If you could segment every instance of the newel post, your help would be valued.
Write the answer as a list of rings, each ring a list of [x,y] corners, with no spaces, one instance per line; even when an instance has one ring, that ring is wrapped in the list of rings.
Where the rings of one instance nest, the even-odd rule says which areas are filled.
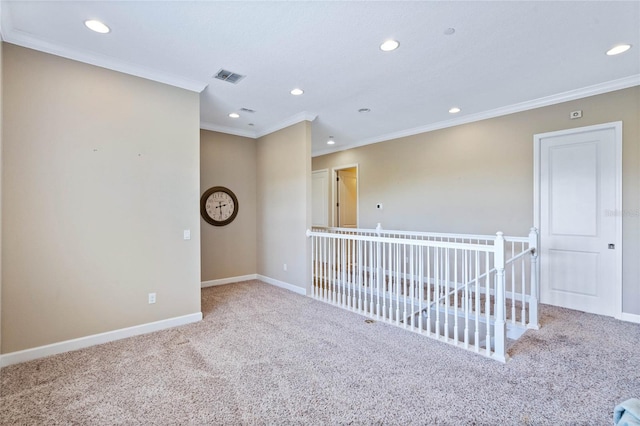
[[[526,328],[535,329],[539,329],[538,314],[538,298],[539,288],[538,265],[538,254],[539,250],[538,243],[538,230],[534,227],[532,227],[529,236],[529,244],[531,251],[531,261],[530,270],[531,276],[529,302],[529,320]]]
[[[306,231],[306,236],[310,241],[310,277],[311,293],[314,298],[318,297],[317,296],[316,292],[315,279],[314,268],[316,264],[315,253],[315,240],[312,236],[312,232],[309,228]]]
[[[506,362],[506,323],[505,300],[505,241],[502,232],[497,232],[494,247],[494,265],[496,270],[495,293],[495,303],[494,334],[495,338],[494,351],[494,356],[498,361]]]

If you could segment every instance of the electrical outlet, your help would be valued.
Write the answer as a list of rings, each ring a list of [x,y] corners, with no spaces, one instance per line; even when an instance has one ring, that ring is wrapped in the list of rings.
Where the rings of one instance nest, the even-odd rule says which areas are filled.
[[[187,229],[183,231],[183,239],[186,240],[190,240],[191,238],[191,234],[190,229]]]
[[[289,270],[288,269],[286,262],[284,265],[283,263],[283,270],[285,271]]]
[[[156,293],[149,293],[148,296],[148,303],[151,304],[155,304],[156,302]]]

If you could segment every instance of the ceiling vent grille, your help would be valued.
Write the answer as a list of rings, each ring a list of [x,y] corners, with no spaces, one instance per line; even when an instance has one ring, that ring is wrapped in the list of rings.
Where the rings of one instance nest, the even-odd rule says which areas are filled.
[[[241,80],[247,76],[223,69],[221,69],[215,74],[214,78],[231,83],[236,84]]]

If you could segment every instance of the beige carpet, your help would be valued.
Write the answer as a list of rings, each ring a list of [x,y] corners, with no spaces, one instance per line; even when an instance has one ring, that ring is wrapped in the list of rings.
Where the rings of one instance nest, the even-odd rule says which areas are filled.
[[[511,360],[505,365],[383,323],[366,324],[364,317],[255,281],[203,289],[202,300],[204,318],[202,322],[0,369],[0,423],[8,425],[82,425],[147,424],[151,425],[334,424],[550,425],[611,425],[613,406],[631,397],[640,397],[640,325],[542,305],[542,330],[528,332],[510,348]]]

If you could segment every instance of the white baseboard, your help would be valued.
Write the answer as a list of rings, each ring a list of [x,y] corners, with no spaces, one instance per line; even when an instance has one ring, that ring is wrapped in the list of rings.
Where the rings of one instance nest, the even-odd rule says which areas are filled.
[[[620,320],[636,323],[640,323],[640,315],[627,313],[621,313]]]
[[[288,290],[296,293],[302,295],[306,296],[307,292],[306,289],[295,285],[291,284],[258,274],[256,278],[268,284]]]
[[[149,333],[191,323],[197,322],[202,320],[202,313],[198,312],[191,314],[172,318],[107,332],[64,341],[42,346],[0,355],[0,367],[11,365],[88,347],[130,337]]]
[[[247,275],[214,280],[204,281],[201,284],[201,288],[216,286],[245,281],[258,279],[258,274],[251,274]]]

